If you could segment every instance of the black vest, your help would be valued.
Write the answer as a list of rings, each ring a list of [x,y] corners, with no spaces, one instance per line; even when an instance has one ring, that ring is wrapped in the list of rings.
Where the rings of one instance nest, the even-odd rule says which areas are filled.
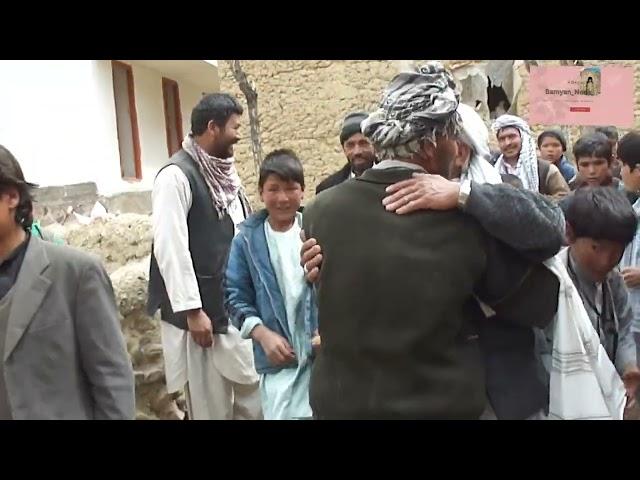
[[[187,222],[189,237],[189,247],[197,281],[203,309],[212,321],[214,333],[226,333],[228,328],[228,316],[224,307],[224,279],[229,252],[234,233],[234,223],[227,213],[220,219],[213,205],[205,180],[190,155],[181,149],[171,158],[166,166],[175,165],[179,167],[188,179],[192,195],[192,204],[187,217]],[[187,331],[186,312],[173,312],[163,279],[159,270],[152,246],[148,291],[147,313],[152,316],[160,308],[162,320]],[[240,199],[246,216],[249,212],[248,202],[240,192]]]

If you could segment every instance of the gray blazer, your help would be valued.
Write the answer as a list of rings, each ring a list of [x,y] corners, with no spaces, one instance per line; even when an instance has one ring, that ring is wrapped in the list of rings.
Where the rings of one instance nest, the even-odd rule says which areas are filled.
[[[14,419],[133,419],[135,415],[134,377],[121,330],[111,282],[101,263],[92,256],[65,246],[56,245],[31,237],[14,289],[12,304],[8,321],[4,353],[4,372],[8,399]]]

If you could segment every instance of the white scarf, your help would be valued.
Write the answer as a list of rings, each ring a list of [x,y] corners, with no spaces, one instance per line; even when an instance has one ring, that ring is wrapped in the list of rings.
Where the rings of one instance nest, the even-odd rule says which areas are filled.
[[[622,420],[626,400],[625,387],[613,364],[609,358],[586,311],[580,296],[567,271],[568,249],[566,248],[555,256],[545,262],[545,266],[556,275],[560,282],[558,309],[553,325],[553,345],[550,378],[550,392],[549,419],[578,419],[587,420],[605,419]]]
[[[558,419],[622,419],[625,402],[625,390],[624,385],[613,364],[606,353],[584,307],[579,293],[573,283],[566,268],[568,249],[564,249],[555,256],[545,261],[544,265],[558,278],[560,284],[557,312],[552,324],[554,334],[550,388],[549,418]],[[477,153],[472,157],[466,177],[480,183],[502,183],[498,170],[493,168],[485,159],[489,152],[487,129],[479,115],[468,106],[457,109],[462,119],[463,141],[472,146]],[[487,318],[495,314],[488,306],[479,302]]]
[[[467,179],[480,183],[498,184],[502,182],[500,175],[488,161],[491,155],[488,144],[489,140],[489,132],[487,127],[478,113],[471,107],[460,102],[457,111],[461,118],[461,140],[470,147],[472,148],[472,152],[467,169],[461,176],[461,182]]]
[[[501,130],[508,127],[518,128],[521,138],[521,149],[516,169],[516,174],[521,181],[525,189],[537,192],[539,191],[539,182],[538,161],[536,144],[529,126],[524,120],[516,116],[506,114],[497,118],[493,124],[492,128],[496,134]],[[501,154],[494,167],[499,174],[503,171],[505,162],[503,154]]]

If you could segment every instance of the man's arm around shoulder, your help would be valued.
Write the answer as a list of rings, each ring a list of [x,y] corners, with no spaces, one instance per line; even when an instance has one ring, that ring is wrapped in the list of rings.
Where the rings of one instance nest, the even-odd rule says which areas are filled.
[[[565,222],[563,212],[557,204],[537,193],[514,187],[508,184],[483,184],[472,182],[470,193],[464,207],[464,211],[476,218],[489,234],[517,251],[530,260],[536,262],[543,261],[557,254],[565,241]]]

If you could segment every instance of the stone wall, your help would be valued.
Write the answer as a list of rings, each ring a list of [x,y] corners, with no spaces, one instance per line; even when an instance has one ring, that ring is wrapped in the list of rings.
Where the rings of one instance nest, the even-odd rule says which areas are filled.
[[[87,215],[90,212],[99,197],[97,187],[94,182],[87,182],[85,183],[45,187],[37,188],[34,193],[34,217],[44,225],[56,222],[62,222],[66,217],[66,210],[71,206],[76,212]]]
[[[344,166],[345,158],[338,140],[341,122],[346,114],[355,110],[371,110],[378,103],[383,89],[389,81],[407,62],[393,61],[291,61],[280,60],[276,61],[241,61],[242,65],[249,78],[255,83],[258,96],[264,154],[276,148],[290,148],[297,152],[303,161],[307,185],[307,199],[311,198],[316,186],[325,176]],[[243,139],[236,147],[236,157],[240,173],[254,206],[259,205],[256,171],[250,147],[248,118],[245,112],[243,123]],[[640,127],[640,61],[584,60],[585,66],[594,65],[620,64],[634,66],[636,74],[636,127]],[[221,91],[233,93],[246,107],[244,97],[240,92],[226,62],[220,60]],[[528,115],[528,72],[523,64],[519,69],[523,84],[517,99],[517,112],[526,119]],[[585,128],[572,127],[568,129],[570,143],[574,143]],[[473,62],[462,60],[443,60],[446,65],[453,66]],[[555,126],[532,125],[536,135],[546,128]],[[538,61],[539,65],[552,64],[559,65],[559,61]],[[492,146],[496,145],[492,137]]]
[[[265,154],[277,148],[292,148],[303,161],[307,186],[307,199],[312,196],[316,185],[326,176],[340,168],[346,162],[339,140],[339,130],[344,116],[351,111],[373,109],[379,101],[383,89],[398,70],[397,62],[389,61],[241,61],[242,65],[248,76],[257,86],[263,150]],[[257,190],[257,177],[250,146],[248,117],[245,110],[243,121],[242,134],[245,138],[236,146],[236,157],[240,174],[254,206],[260,205]],[[246,102],[237,85],[226,62],[220,60],[221,91],[232,93],[246,106]]]
[[[136,385],[136,418],[141,419],[181,419],[184,414],[184,398],[180,395],[169,395],[166,388],[160,332],[160,320],[146,315],[147,287],[149,268],[149,258],[152,240],[151,221],[150,216],[130,213],[117,216],[107,220],[99,219],[88,225],[70,225],[57,232],[64,238],[69,245],[97,255],[105,265],[112,281],[122,329],[126,340],[127,350],[133,366]]]
[[[88,216],[97,202],[101,203],[110,214],[133,213],[150,215],[152,210],[151,205],[151,191],[138,191],[126,192],[105,196],[100,195],[94,182],[37,188],[34,192],[34,216],[44,227],[56,223],[64,224],[68,219],[69,215],[68,211],[71,207],[75,213]]]

